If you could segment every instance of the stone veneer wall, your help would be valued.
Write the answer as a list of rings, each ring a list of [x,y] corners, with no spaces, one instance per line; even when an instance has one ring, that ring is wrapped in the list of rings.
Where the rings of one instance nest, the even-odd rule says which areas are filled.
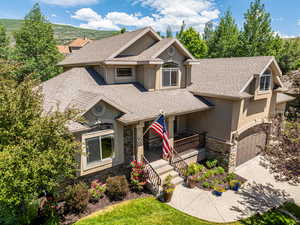
[[[206,137],[206,147],[205,145],[206,153],[206,158],[211,159],[212,159],[216,158],[221,165],[225,168],[230,171],[230,172],[234,170],[236,163],[237,146],[238,145],[227,142],[211,137]]]
[[[95,179],[99,179],[100,181],[105,182],[106,179],[111,176],[115,176],[124,175],[129,178],[130,174],[130,163],[133,159],[134,155],[134,144],[133,140],[134,130],[132,126],[126,126],[128,127],[124,127],[124,163],[98,172],[80,177],[78,179],[89,183],[93,180]]]

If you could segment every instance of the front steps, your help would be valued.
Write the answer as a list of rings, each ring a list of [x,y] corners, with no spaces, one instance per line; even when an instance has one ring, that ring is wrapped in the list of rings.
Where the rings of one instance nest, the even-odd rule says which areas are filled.
[[[171,182],[176,185],[182,184],[184,181],[185,180],[181,177],[179,175],[169,163],[168,161],[161,159],[150,163],[150,164],[155,170],[158,174],[162,182],[160,189],[161,190],[163,183],[165,179],[168,175],[170,175],[172,176],[172,180]]]

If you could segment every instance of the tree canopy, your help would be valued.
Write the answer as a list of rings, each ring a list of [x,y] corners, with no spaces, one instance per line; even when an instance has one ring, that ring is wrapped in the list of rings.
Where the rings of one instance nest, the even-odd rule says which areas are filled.
[[[31,76],[42,81],[49,79],[55,76],[61,72],[61,68],[56,66],[58,62],[62,59],[62,55],[58,51],[56,46],[57,44],[54,38],[52,25],[45,18],[42,14],[38,3],[36,3],[31,10],[26,16],[25,19],[24,24],[19,31],[17,31],[14,35],[16,42],[16,47],[15,51],[16,55],[16,60],[24,64],[21,70],[16,71],[16,80],[20,81],[24,80],[26,76]]]
[[[227,10],[224,16],[220,18],[220,22],[219,24],[213,32],[211,27],[207,24],[205,34],[208,46],[209,51],[208,55],[213,58],[220,57],[230,57],[237,56],[237,49],[239,41],[239,34],[240,34],[237,26],[230,10]]]
[[[195,58],[202,58],[206,56],[208,48],[204,40],[202,39],[200,34],[194,28],[190,27],[189,28],[183,31],[179,37],[179,39],[181,42],[189,51]]]
[[[1,24],[0,25],[0,58],[7,58],[8,54],[9,39],[6,33],[6,31],[5,27]]]
[[[42,115],[42,97],[34,82],[30,81],[24,81],[18,85],[15,81],[7,80],[1,78],[0,83],[0,189],[0,225],[3,218],[12,218],[16,221],[25,211],[24,206],[44,192],[53,193],[60,184],[73,176],[77,167],[75,156],[79,149],[78,145],[74,138],[65,125],[71,120],[76,120],[77,112],[70,110],[64,113],[57,112],[45,115]],[[23,224],[19,220],[11,223],[14,224]]]
[[[271,55],[276,56],[281,47],[281,44],[279,36],[275,34],[272,30],[271,23],[271,18],[270,14],[266,12],[264,3],[263,5],[260,0],[256,0],[250,4],[250,7],[244,15],[245,20],[243,28],[240,37],[239,55],[244,56],[254,56]]]
[[[278,55],[278,59],[279,65],[284,74],[292,70],[296,70],[296,69],[300,68],[300,39],[289,39],[283,41],[283,46],[281,50]]]

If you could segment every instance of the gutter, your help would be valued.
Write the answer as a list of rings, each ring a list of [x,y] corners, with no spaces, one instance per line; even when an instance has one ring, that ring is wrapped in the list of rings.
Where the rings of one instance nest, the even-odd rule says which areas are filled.
[[[190,90],[190,92],[194,94],[194,95],[198,95],[208,97],[212,97],[224,99],[235,100],[239,100],[247,98],[252,98],[253,96],[254,95],[244,96],[233,96],[227,95],[215,94],[203,92],[195,91]]]

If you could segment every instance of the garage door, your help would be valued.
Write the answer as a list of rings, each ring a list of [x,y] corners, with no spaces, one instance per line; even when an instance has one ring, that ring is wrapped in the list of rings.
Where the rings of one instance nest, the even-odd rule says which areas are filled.
[[[253,130],[255,129],[251,129],[244,132],[244,133],[240,135],[238,143],[237,155],[237,159],[236,164],[238,166],[258,155],[260,151],[260,147],[264,147],[266,143],[266,135],[265,133],[261,131],[260,132]]]

